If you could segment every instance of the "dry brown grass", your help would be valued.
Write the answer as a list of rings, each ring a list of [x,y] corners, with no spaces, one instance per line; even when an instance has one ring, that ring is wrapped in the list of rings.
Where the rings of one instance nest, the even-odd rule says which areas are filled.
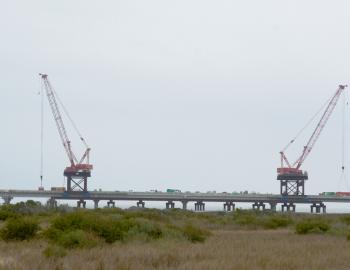
[[[188,242],[163,240],[148,243],[130,242],[125,244],[117,243],[110,245],[105,245],[88,250],[73,250],[62,258],[46,258],[43,254],[43,250],[47,247],[47,243],[37,240],[29,242],[14,242],[10,243],[0,242],[0,269],[114,269],[122,270],[127,269],[133,270],[148,269],[174,269],[185,270],[227,269],[248,270],[263,269],[270,270],[279,269],[283,270],[304,269],[312,270],[335,269],[350,269],[350,242],[342,237],[326,235],[297,235],[289,230],[226,231],[218,230],[202,244],[193,244]]]

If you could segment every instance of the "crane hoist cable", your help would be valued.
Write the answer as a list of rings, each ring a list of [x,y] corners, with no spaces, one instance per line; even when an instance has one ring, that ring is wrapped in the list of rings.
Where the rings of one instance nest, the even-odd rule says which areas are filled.
[[[40,162],[40,188],[43,188],[43,171],[44,163],[43,165],[44,157],[44,89],[42,80],[40,80],[40,84],[41,86],[39,94],[40,94],[41,98],[41,118],[40,120],[41,124],[40,139],[41,153]]]
[[[329,104],[330,100],[332,99],[333,95],[332,95],[317,111],[309,120],[305,125],[305,126],[298,131],[298,132],[288,144],[283,148],[282,152],[286,152],[284,151],[287,150],[291,144],[293,144],[299,137],[310,125],[322,111],[323,111],[327,104]]]
[[[341,174],[338,183],[338,190],[342,189],[341,188],[341,184],[344,183],[347,191],[349,191],[350,190],[346,177],[345,165],[346,161],[346,113],[345,111],[348,105],[348,94],[346,91],[344,96],[343,94],[342,103],[342,112],[341,110],[342,117],[342,121],[341,126],[342,124],[341,130],[342,128],[341,141]]]
[[[57,92],[53,89],[52,90],[58,101],[63,110],[64,113],[67,117],[71,123],[75,131],[86,148],[90,148],[89,147],[85,140],[81,134],[77,126],[68,112],[68,111],[61,100]]]
[[[342,145],[341,143],[342,155],[341,159],[342,165],[342,172],[344,172],[345,166],[345,104],[346,106],[345,99],[345,95],[343,95],[342,100],[343,101],[342,104]]]

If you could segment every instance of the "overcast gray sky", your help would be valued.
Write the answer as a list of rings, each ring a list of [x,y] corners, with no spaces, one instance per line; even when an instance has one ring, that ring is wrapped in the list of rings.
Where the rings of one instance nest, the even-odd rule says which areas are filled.
[[[243,190],[278,193],[280,184],[276,180],[276,168],[279,164],[279,151],[333,93],[339,84],[349,82],[350,31],[349,22],[350,1],[219,1],[196,0],[74,1],[35,1],[1,0],[0,5],[0,69],[1,177],[0,188],[36,188],[39,184],[40,151],[40,87],[39,72],[47,73],[54,87],[92,148],[91,160],[95,167],[89,187],[107,190],[142,190],[175,188],[194,191],[238,191]],[[341,109],[340,105],[335,111],[315,147],[302,168],[309,170],[310,180],[306,186],[307,193],[340,190],[339,183],[341,160]],[[46,188],[62,185],[63,171],[68,162],[47,104],[45,99],[45,161],[44,184]],[[288,154],[295,160],[313,129],[309,129]],[[74,148],[80,156],[82,149],[71,126],[67,124]]]

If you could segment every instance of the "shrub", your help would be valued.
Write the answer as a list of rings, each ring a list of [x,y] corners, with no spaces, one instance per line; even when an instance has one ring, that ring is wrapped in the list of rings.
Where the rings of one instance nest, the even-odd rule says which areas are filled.
[[[205,241],[206,237],[210,235],[210,232],[193,226],[194,225],[188,225],[183,228],[183,232],[186,238],[190,241],[194,243],[199,242],[203,242]]]
[[[162,237],[162,231],[159,225],[150,223],[142,223],[137,225],[138,230],[142,233],[144,233],[149,237],[152,239],[158,239]]]
[[[270,229],[275,229],[283,227],[286,227],[292,223],[292,219],[288,216],[285,215],[254,211],[244,210],[237,210],[237,212],[233,213],[233,222],[238,225],[246,227],[255,229],[259,228]]]
[[[31,200],[27,200],[26,202],[19,202],[13,205],[11,205],[11,210],[16,213],[21,214],[35,214],[39,213],[46,212],[46,208],[39,202]]]
[[[81,230],[75,230],[73,231],[65,232],[61,234],[60,235],[57,240],[57,243],[62,246],[62,247],[71,249],[74,248],[87,248],[95,246],[97,243],[93,236]]]
[[[92,231],[100,237],[104,239],[108,243],[112,243],[119,240],[123,240],[128,232],[132,227],[136,226],[136,223],[132,220],[121,218],[116,219],[112,217],[100,217],[98,220],[97,218],[91,219],[86,219],[83,225],[83,229],[87,231]]]
[[[49,245],[43,252],[44,256],[49,257],[47,258],[54,257],[59,257],[57,258],[63,257],[67,254],[66,250],[63,247],[54,245]]]
[[[52,243],[69,248],[76,248],[88,246],[82,239],[87,237],[104,240],[107,243],[112,243],[116,241],[137,240],[142,240],[146,241],[159,239],[165,236],[180,239],[187,239],[193,242],[203,242],[209,233],[208,231],[197,228],[191,225],[182,228],[171,225],[167,216],[169,211],[164,213],[158,210],[126,212],[121,212],[121,210],[103,210],[97,211],[79,211],[71,213],[62,214],[53,219],[50,226],[41,234]],[[175,214],[180,215],[180,213]]]
[[[274,216],[270,216],[266,217],[263,223],[263,227],[267,229],[275,229],[283,227],[286,227],[292,223],[292,221],[288,216],[278,215],[272,215]]]
[[[163,234],[162,228],[158,224],[152,223],[146,220],[143,221],[138,223],[130,229],[127,236],[132,239],[136,239],[153,240],[161,238]]]
[[[162,231],[162,236],[163,238],[180,240],[184,240],[188,239],[184,234],[183,229],[174,225],[170,224],[169,224],[165,226]]]
[[[102,224],[97,224],[97,226],[94,226],[93,230],[108,243],[112,243],[119,240],[123,240],[126,234],[129,230],[128,226],[124,223],[126,222],[115,222],[107,223],[109,222],[105,222]]]
[[[0,220],[2,221],[6,220],[10,218],[14,218],[16,215],[16,214],[8,210],[2,209],[0,209]]]
[[[59,238],[63,232],[63,231],[57,229],[51,226],[52,227],[47,228],[43,233],[43,236],[48,239],[54,241],[58,241]]]
[[[348,214],[347,216],[343,216],[341,217],[341,221],[347,225],[350,225],[350,217]]]
[[[256,227],[258,222],[258,213],[256,212],[251,211],[241,210],[238,209],[237,211],[233,213],[233,222],[239,225],[244,226]]]
[[[138,209],[131,212],[124,211],[123,215],[124,215],[125,218],[142,218],[147,219],[153,221],[165,222],[169,222],[169,218],[167,215],[172,213],[174,211],[167,211],[155,209],[144,209],[140,210]]]
[[[318,233],[324,233],[328,231],[329,231],[330,227],[329,223],[325,221],[316,219],[306,219],[308,220],[304,220],[296,224],[295,229],[296,233],[299,234]]]
[[[83,224],[84,220],[84,213],[82,212],[73,212],[75,213],[70,213],[62,215],[54,219],[52,223],[52,227],[58,230],[65,231],[82,229]],[[86,220],[86,215],[85,218]]]
[[[27,240],[33,238],[36,234],[39,229],[39,227],[37,221],[33,219],[27,218],[16,218],[8,220],[4,228],[2,228],[0,232],[1,238],[7,241],[10,240]]]
[[[131,228],[137,225],[132,219],[127,219],[123,218],[115,219],[108,216],[102,216],[96,212],[75,212],[62,215],[58,217],[52,222],[52,226],[47,229],[43,234],[49,239],[55,241],[59,241],[62,233],[65,232],[78,231],[76,230],[92,233],[104,239],[108,243],[112,243],[119,240],[123,240],[125,236]]]

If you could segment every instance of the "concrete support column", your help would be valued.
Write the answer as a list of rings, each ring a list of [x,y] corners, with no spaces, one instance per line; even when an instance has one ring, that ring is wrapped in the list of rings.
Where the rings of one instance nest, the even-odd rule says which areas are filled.
[[[80,201],[77,201],[77,207],[79,208],[84,207],[82,208],[86,208],[86,201],[82,200],[78,200]]]
[[[205,211],[205,204],[204,203],[199,201],[200,202],[196,202],[195,205],[195,211]]]
[[[57,200],[56,202],[55,198],[51,197],[47,202],[47,206],[50,208],[57,208]]]
[[[231,212],[229,211],[234,211],[235,209],[235,204],[232,202],[226,202],[225,204],[224,202],[223,208],[224,206],[224,211]]]
[[[110,208],[115,208],[115,202],[112,200],[111,200],[107,202],[107,207]]]
[[[282,204],[282,212],[286,212],[284,211],[291,212],[295,212],[295,210],[296,208],[294,203],[286,203]]]
[[[313,203],[310,207],[311,213],[315,213],[314,212],[319,214],[322,210],[322,213],[326,213],[326,206],[325,204],[321,202],[322,203]]]
[[[235,211],[235,203],[231,202],[231,211]]]
[[[187,210],[187,205],[188,201],[182,201],[182,208],[183,210]]]
[[[2,198],[4,202],[5,205],[11,204],[10,203],[13,198],[12,196],[8,195],[4,195]]]
[[[94,209],[98,209],[99,200],[94,200]]]
[[[175,203],[171,201],[168,201],[166,204],[166,209],[174,209],[175,207]]]
[[[276,212],[276,209],[277,203],[270,203],[270,209],[272,212]]]
[[[316,205],[316,213],[320,213],[320,205]]]
[[[141,200],[140,199],[137,203],[137,207],[139,207],[144,208],[145,206],[145,202],[144,202]]]
[[[315,204],[311,204],[313,205],[310,205],[310,212],[313,213],[314,211]]]
[[[258,211],[262,210],[265,210],[265,204],[262,202],[256,202],[252,204],[252,209],[255,210],[260,210]]]
[[[262,202],[260,202],[258,206],[259,211],[260,210],[263,210],[264,212],[265,208],[265,204]]]

